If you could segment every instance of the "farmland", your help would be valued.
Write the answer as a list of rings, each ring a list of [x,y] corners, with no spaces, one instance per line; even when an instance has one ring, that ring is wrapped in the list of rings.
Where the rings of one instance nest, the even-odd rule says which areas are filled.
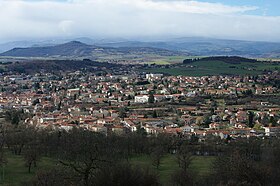
[[[261,74],[265,71],[272,71],[280,69],[280,63],[276,62],[260,62],[250,63],[246,62],[238,64],[232,64],[221,61],[216,61],[202,62],[198,61],[187,65],[174,65],[169,67],[171,68],[165,68],[162,66],[157,66],[149,68],[141,69],[142,71],[154,73],[161,73],[173,75],[197,76],[218,75],[256,75]]]

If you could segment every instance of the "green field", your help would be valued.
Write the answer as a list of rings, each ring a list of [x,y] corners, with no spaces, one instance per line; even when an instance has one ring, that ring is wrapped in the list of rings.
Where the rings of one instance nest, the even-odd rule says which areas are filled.
[[[190,64],[187,66],[181,67],[183,66],[175,66],[167,69],[158,67],[159,68],[153,68],[141,69],[142,71],[154,73],[166,73],[172,75],[198,76],[217,75],[254,75],[261,74],[266,70],[280,70],[280,63],[276,62],[268,63],[262,62],[248,63],[232,64],[219,61],[200,62],[198,61],[199,62],[194,62]]]
[[[8,157],[7,159],[8,163],[4,166],[0,168],[0,185],[11,186],[15,186],[19,185],[24,182],[30,181],[38,170],[50,169],[51,167],[55,166],[56,162],[49,158],[42,158],[38,163],[37,168],[32,167],[31,172],[32,173],[28,173],[28,168],[26,167],[22,156],[18,156],[7,152],[6,156]],[[141,156],[137,156],[130,159],[130,161],[133,165],[137,165],[144,168],[148,168],[158,173],[161,183],[168,183],[171,175],[174,171],[179,169],[178,165],[176,161],[175,155],[167,155],[163,157],[162,162],[158,170],[153,166],[150,157],[147,155],[143,155]],[[199,176],[206,176],[210,174],[211,168],[211,164],[215,157],[204,157],[194,157],[193,161],[190,167],[190,169],[194,172]],[[4,176],[4,181],[3,179]]]
[[[161,183],[165,183],[165,184],[169,182],[171,174],[175,171],[179,169],[178,164],[177,164],[175,155],[168,155],[164,156],[161,162],[160,166],[158,170],[154,167],[152,166],[152,162],[149,156],[140,156],[134,157],[130,160],[133,165],[138,165],[141,167],[147,167],[154,171],[158,173]],[[211,165],[215,158],[213,157],[199,156],[195,156],[190,166],[190,170],[194,172],[198,177],[204,177],[209,175],[211,171]]]
[[[165,56],[167,57],[162,56],[158,56],[153,58],[148,59],[150,58],[142,59],[145,61],[144,64],[149,64],[166,65],[171,64],[182,63],[184,59],[188,58],[188,56]]]
[[[28,173],[28,169],[25,165],[25,163],[22,156],[20,156],[14,155],[8,152],[6,155],[7,159],[7,164],[2,167],[0,167],[0,185],[4,185],[15,186],[20,185],[20,183],[28,181],[32,179],[35,174],[36,170],[48,169],[55,165],[55,163],[52,159],[48,158],[43,158],[38,162],[38,166],[36,168],[32,167],[31,169],[31,173]],[[4,181],[3,179],[4,176]]]

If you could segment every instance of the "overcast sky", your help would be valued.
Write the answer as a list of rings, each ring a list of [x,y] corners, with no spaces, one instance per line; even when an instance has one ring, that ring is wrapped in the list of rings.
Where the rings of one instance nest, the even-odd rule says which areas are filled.
[[[112,37],[132,38],[136,39],[139,37],[180,37],[201,36],[206,37],[251,40],[280,41],[280,0],[198,0],[194,1],[188,0],[0,0],[0,43],[15,40],[37,39],[67,37],[80,37],[103,38]]]

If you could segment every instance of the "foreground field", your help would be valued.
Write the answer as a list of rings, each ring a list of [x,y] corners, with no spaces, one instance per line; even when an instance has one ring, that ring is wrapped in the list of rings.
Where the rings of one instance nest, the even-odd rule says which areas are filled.
[[[42,158],[38,164],[38,166],[34,168],[33,166],[30,173],[28,173],[28,169],[25,165],[25,163],[22,156],[12,155],[14,154],[7,153],[7,164],[0,169],[1,174],[0,179],[0,185],[8,186],[15,186],[19,185],[24,182],[31,180],[32,178],[38,170],[48,169],[55,165],[55,163],[52,159],[48,158]]]
[[[143,69],[142,70],[146,72],[157,73],[164,73],[172,75],[198,76],[217,75],[256,75],[261,74],[265,71],[270,71],[279,70],[280,68],[280,63],[276,62],[267,63],[265,62],[248,63],[232,64],[227,63],[220,61],[210,61],[208,62],[195,62],[189,65],[184,67],[180,66],[176,66],[169,68],[163,68],[159,67]]]
[[[22,156],[19,156],[8,153],[7,155],[8,157],[7,159],[8,163],[0,169],[0,185],[8,186],[17,186],[32,179],[36,172],[36,171],[44,169],[49,169],[55,166],[56,162],[49,158],[42,158],[38,164],[38,167],[31,169],[31,173],[28,173],[28,168],[26,167]],[[149,168],[149,169],[158,173],[161,182],[165,185],[169,182],[170,177],[173,172],[179,168],[174,155],[167,155],[163,158],[160,166],[158,170],[153,166],[150,157],[146,155],[142,155],[144,156],[139,156],[131,158],[130,161],[133,165],[139,166],[145,168]],[[211,164],[215,157],[195,157],[190,167],[191,170],[197,174],[197,176],[206,176],[210,174],[211,168]]]
[[[179,169],[178,164],[176,161],[176,159],[175,155],[168,155],[164,156],[161,162],[159,169],[157,170],[152,164],[151,158],[148,156],[142,156],[134,157],[131,159],[131,163],[135,165],[139,165],[141,167],[146,167],[158,173],[161,182],[165,185],[167,185],[171,177],[171,174],[175,171]],[[207,176],[211,173],[211,169],[212,163],[213,162],[215,158],[214,157],[200,156],[196,156],[193,160],[191,165],[190,166],[190,170],[198,177],[203,177]]]

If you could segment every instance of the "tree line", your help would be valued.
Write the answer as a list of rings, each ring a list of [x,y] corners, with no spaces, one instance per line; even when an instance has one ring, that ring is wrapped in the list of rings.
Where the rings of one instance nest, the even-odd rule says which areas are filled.
[[[213,56],[211,57],[195,58],[186,59],[182,62],[185,64],[190,64],[194,62],[201,62],[216,61],[220,61],[231,64],[240,64],[242,62],[247,62],[251,63],[258,62],[256,59],[252,59],[236,56]]]
[[[279,177],[280,140],[277,138],[270,139],[248,138],[233,139],[229,138],[223,140],[218,137],[210,136],[201,141],[195,136],[186,137],[163,134],[159,134],[156,136],[147,136],[145,130],[139,127],[137,132],[130,133],[123,135],[118,135],[112,134],[106,135],[78,128],[68,131],[60,130],[41,130],[24,124],[20,122],[16,124],[4,123],[0,125],[0,166],[8,164],[6,155],[8,150],[15,155],[23,157],[27,172],[31,172],[33,168],[38,166],[42,157],[47,157],[52,159],[55,163],[51,169],[37,171],[33,179],[21,184],[24,185],[44,186],[67,185],[80,185],[84,186],[99,185],[161,185],[158,174],[154,170],[161,168],[163,157],[170,153],[175,158],[178,169],[174,170],[167,185],[276,185],[280,182]],[[205,177],[201,177],[189,167],[195,156],[212,156],[216,158],[211,168],[211,174]],[[133,164],[130,159],[135,156],[146,156],[150,157],[154,169],[146,168],[142,166]]]

